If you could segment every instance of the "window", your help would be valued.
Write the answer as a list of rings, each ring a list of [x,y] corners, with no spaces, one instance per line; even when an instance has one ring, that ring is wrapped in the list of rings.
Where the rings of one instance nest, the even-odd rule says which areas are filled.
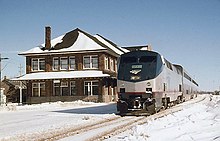
[[[190,81],[191,81],[191,77],[189,75],[184,72],[184,77]]]
[[[87,95],[92,95],[90,96],[94,95],[98,95],[98,87],[99,89],[98,85],[98,81],[85,81],[84,84],[84,94]]]
[[[39,97],[39,92],[38,83],[32,83],[32,96],[37,97]]]
[[[60,60],[60,69],[63,70],[68,70],[68,58],[66,57],[61,57]]]
[[[59,58],[58,57],[54,57],[53,60],[53,70],[58,70],[59,62]]]
[[[45,70],[45,59],[39,59],[39,70]]]
[[[56,96],[60,96],[60,81],[58,80],[54,80],[54,91],[53,95]]]
[[[108,70],[109,68],[108,61],[108,57],[105,57],[105,69]]]
[[[126,63],[124,64],[129,63],[137,63],[137,58],[135,57],[124,57],[122,58],[121,59],[121,63]]]
[[[70,70],[75,70],[75,58],[76,57],[72,56],[70,57],[69,58],[69,66]]]
[[[141,56],[139,60],[140,63],[149,63],[156,62],[157,57],[155,56]]]
[[[35,71],[41,71],[45,70],[45,59],[43,58],[33,58],[32,61],[32,70]]]
[[[38,59],[32,59],[32,69],[33,71],[37,71],[38,69]]]
[[[76,95],[76,88],[75,81],[71,81],[70,84],[70,95]]]
[[[115,69],[116,73],[118,68],[117,67],[117,60],[115,60]]]
[[[68,82],[66,81],[62,82],[61,81],[61,86],[60,87],[61,91],[61,95],[64,96],[68,96],[69,95]]]
[[[32,83],[32,96],[35,97],[46,96],[45,87],[45,82],[40,82],[38,83]]]
[[[83,59],[84,68],[86,69],[90,68],[97,69],[98,67],[98,56],[84,56]]]
[[[167,66],[170,70],[174,70],[172,68],[172,64],[170,62],[165,59],[165,62]]]
[[[113,71],[114,71],[114,63],[112,57],[110,60],[110,70]]]

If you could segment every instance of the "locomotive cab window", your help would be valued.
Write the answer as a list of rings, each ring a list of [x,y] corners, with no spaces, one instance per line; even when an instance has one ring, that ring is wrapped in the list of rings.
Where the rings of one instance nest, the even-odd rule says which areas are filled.
[[[151,63],[156,62],[156,58],[157,60],[156,56],[142,56],[141,58],[140,56],[139,62],[142,63]]]
[[[126,57],[122,58],[121,64],[122,63],[136,63],[137,62],[137,58],[135,57]]]

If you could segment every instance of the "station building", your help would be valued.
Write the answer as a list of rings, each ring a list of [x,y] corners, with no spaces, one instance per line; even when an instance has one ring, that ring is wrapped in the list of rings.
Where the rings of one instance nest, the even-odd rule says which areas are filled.
[[[30,104],[37,103],[61,101],[70,101],[79,100],[99,102],[108,102],[117,100],[117,90],[116,88],[117,82],[116,78],[117,74],[117,60],[120,55],[129,51],[120,47],[111,41],[98,34],[92,35],[78,28],[71,31],[51,40],[51,27],[45,27],[45,43],[26,51],[18,53],[26,58],[26,74],[17,79],[21,81],[25,81],[26,85],[27,85],[26,102]]]

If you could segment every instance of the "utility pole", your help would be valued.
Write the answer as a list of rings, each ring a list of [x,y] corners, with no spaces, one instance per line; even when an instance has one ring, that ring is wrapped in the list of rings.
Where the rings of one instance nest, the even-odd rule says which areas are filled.
[[[1,84],[2,80],[1,79],[1,71],[2,73],[1,64],[2,59],[3,60],[10,59],[8,58],[2,58],[1,56],[1,52],[0,55],[0,106],[1,104],[3,100],[2,101],[3,95],[3,91],[1,87],[2,85]]]

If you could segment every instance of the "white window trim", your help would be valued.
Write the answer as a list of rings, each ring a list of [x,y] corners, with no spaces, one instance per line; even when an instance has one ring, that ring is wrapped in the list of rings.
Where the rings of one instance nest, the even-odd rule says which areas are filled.
[[[88,96],[93,96],[93,92],[92,94],[93,90],[93,85],[94,87],[93,83],[98,82],[100,81],[96,80],[93,80],[95,81],[84,81],[84,95],[87,95],[86,93],[85,90],[85,85],[86,87],[85,83],[88,82],[89,86],[88,84],[88,90],[89,88],[90,86],[90,95],[89,93]],[[98,84],[97,86],[99,86]],[[90,85],[90,84],[91,84],[92,85]],[[95,84],[95,86],[96,86],[96,85]]]
[[[68,57],[60,57],[60,70],[68,70],[69,67],[68,62]],[[67,59],[67,68],[66,69],[62,69],[62,65],[61,61],[62,63],[61,59]]]
[[[38,88],[37,86],[38,90],[38,97],[41,97],[41,93],[40,88],[41,90],[40,84],[44,83],[45,86],[45,82],[35,82],[37,83],[32,83],[32,97],[34,97],[33,92],[33,85],[36,84],[37,84]]]
[[[60,94],[61,92],[61,90],[60,85],[59,86],[55,86],[55,84],[60,84],[60,82],[61,84],[60,80],[54,80],[53,83],[53,96],[57,96],[55,93],[55,88],[59,88]]]
[[[114,61],[111,57],[110,59],[110,70],[113,71],[114,71]]]
[[[83,69],[98,69],[99,65],[99,61],[98,60],[99,60],[98,55],[85,55],[87,56],[83,56]],[[97,57],[97,59],[98,67],[97,68],[93,68],[92,65],[92,60],[91,62],[92,58],[93,57]],[[85,68],[84,61],[85,57],[89,57],[89,61],[90,65],[89,68]]]
[[[40,59],[43,59],[44,61],[45,67],[46,69],[46,65],[45,58],[32,58],[31,61],[31,69],[33,72],[40,71],[46,71],[44,70],[40,70]],[[37,60],[37,66],[38,64],[37,69],[38,70],[33,70],[33,61],[34,59]]]
[[[115,59],[115,71],[117,74],[118,68],[117,59]]]
[[[58,71],[59,69],[59,57],[53,57],[53,67],[52,65],[53,71]],[[54,69],[54,60],[57,59],[58,60],[58,64],[57,69]]]
[[[68,81],[65,81],[61,82],[60,88],[61,87],[68,87]]]
[[[69,60],[69,66],[69,70],[75,70],[76,68],[76,63],[75,56],[70,56],[68,60]],[[74,57],[74,63],[75,67],[73,68],[70,67],[71,66],[70,61],[70,59],[73,59]]]
[[[108,59],[109,61],[108,57],[105,56],[105,62],[104,60],[105,66],[105,70],[109,70],[109,63]]]
[[[74,86],[76,87],[76,81],[71,81],[70,82],[70,91],[69,89],[70,93],[70,96],[73,96],[77,94],[75,93],[74,95],[71,90],[71,89],[73,85],[71,84],[74,82]]]
[[[64,81],[62,82],[61,80],[60,91],[61,96],[63,96],[62,89],[64,88],[68,88],[68,81]]]

